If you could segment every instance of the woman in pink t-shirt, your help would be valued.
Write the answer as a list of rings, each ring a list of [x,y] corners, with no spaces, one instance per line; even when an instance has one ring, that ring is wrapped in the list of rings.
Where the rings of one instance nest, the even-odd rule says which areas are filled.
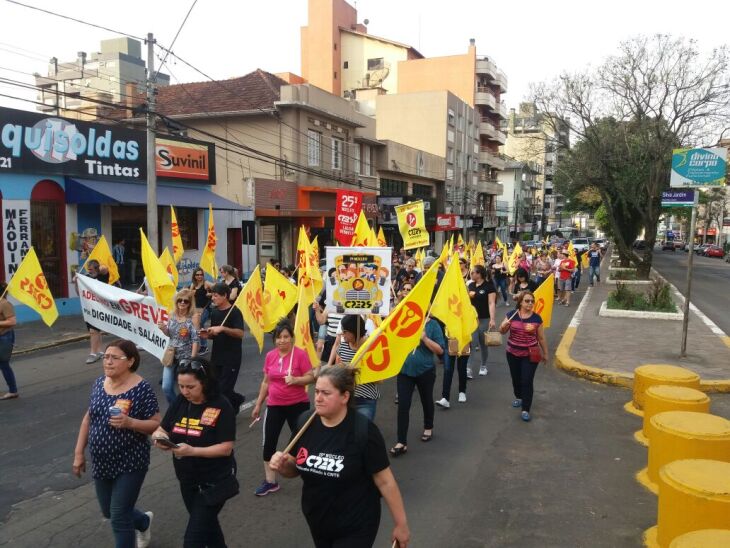
[[[269,462],[275,451],[284,422],[288,423],[291,431],[295,430],[298,417],[310,407],[306,386],[315,380],[308,354],[303,350],[294,346],[294,330],[289,320],[283,320],[274,328],[273,337],[276,348],[267,353],[263,370],[264,375],[257,400],[252,413],[253,420],[259,418],[263,402],[267,399],[267,408],[264,416],[263,439],[263,454],[265,479],[255,492],[256,496],[264,496],[279,490],[275,472],[269,467]]]

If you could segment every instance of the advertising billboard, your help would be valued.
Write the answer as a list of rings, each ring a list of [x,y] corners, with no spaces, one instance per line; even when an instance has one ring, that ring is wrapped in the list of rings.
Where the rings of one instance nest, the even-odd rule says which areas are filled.
[[[717,147],[719,148],[699,148],[677,149],[673,150],[670,181],[670,187],[704,187],[725,186],[726,173],[727,148]]]

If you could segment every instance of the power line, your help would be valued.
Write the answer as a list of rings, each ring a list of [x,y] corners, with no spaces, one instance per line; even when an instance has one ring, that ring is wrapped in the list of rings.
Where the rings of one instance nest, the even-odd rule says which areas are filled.
[[[79,23],[88,26],[111,32],[115,34],[126,36],[137,40],[144,41],[144,38],[132,35],[131,34],[93,23],[55,12],[13,0],[5,0],[8,2],[23,7],[41,12],[50,15]]]
[[[198,0],[194,0],[173,39],[170,45],[170,49],[173,47],[179,35],[187,21],[190,15]],[[165,64],[165,63],[169,54],[169,49],[163,58],[159,67],[155,73],[153,80],[154,82]]]

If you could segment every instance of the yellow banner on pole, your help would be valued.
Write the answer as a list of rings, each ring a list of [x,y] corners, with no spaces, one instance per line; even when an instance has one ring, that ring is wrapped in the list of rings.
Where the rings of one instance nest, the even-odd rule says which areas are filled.
[[[234,304],[241,312],[244,320],[248,326],[251,333],[258,345],[260,353],[262,352],[264,340],[264,319],[263,296],[263,287],[260,274],[260,268],[257,264],[247,282],[242,289]]]
[[[20,302],[35,310],[49,327],[55,322],[59,314],[54,300],[47,283],[37,256],[33,247],[31,247],[8,284],[7,292]]]
[[[114,285],[120,278],[118,268],[104,235],[102,235],[87,258],[82,268],[86,270],[86,266],[90,261],[95,260],[108,268],[109,274],[109,284]]]
[[[404,249],[410,249],[429,246],[430,240],[429,235],[425,225],[424,202],[419,200],[418,202],[411,202],[401,205],[395,207],[400,232],[404,242]]]
[[[551,325],[551,321],[554,302],[554,278],[553,274],[550,274],[533,293],[535,300],[534,311],[541,316],[544,328],[549,328]]]

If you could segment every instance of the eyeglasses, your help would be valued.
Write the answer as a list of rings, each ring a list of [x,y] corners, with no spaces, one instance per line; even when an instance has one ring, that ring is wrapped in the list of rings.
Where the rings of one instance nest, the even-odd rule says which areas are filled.
[[[192,371],[202,370],[203,374],[207,376],[207,373],[205,367],[202,362],[192,359],[182,359],[179,363],[177,371],[178,371],[178,374],[187,372]]]
[[[523,299],[522,303],[532,304],[536,301],[533,300]]]
[[[124,356],[120,356],[109,354],[104,354],[102,357],[103,360],[112,361],[126,360],[130,358]]]
[[[188,299],[180,299],[176,302],[179,304],[190,304],[190,300]]]

